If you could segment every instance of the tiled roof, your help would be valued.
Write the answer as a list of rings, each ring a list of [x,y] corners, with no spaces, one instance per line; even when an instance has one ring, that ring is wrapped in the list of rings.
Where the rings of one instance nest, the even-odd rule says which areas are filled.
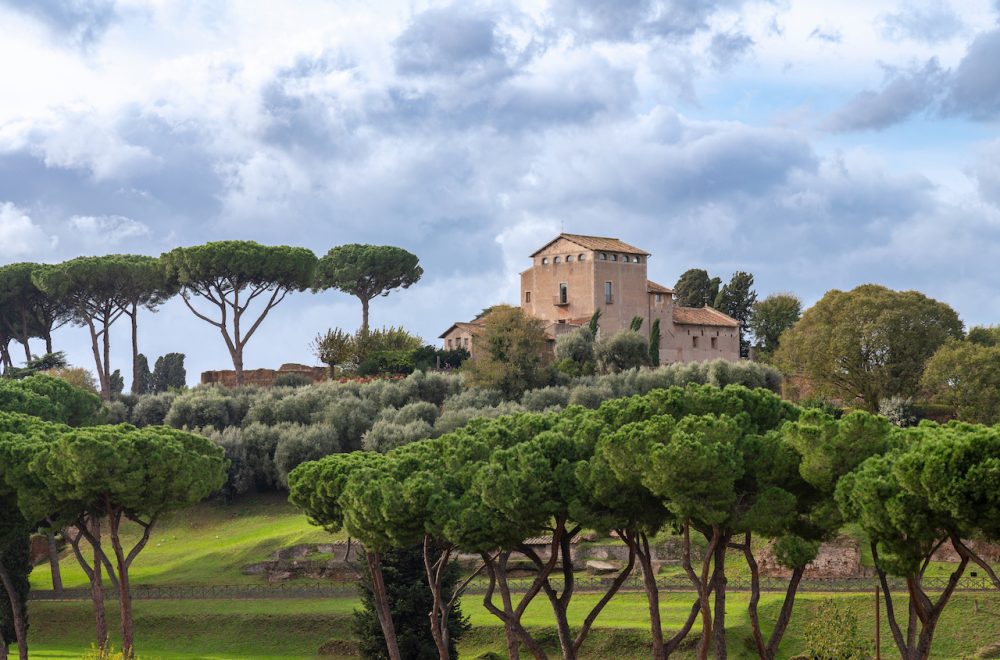
[[[481,321],[478,319],[472,322],[457,322],[448,327],[449,328],[438,337],[443,339],[455,328],[466,330],[470,332],[478,331],[483,325]]]
[[[623,242],[616,238],[591,236],[562,233],[544,245],[531,255],[533,257],[561,238],[568,240],[586,249],[591,250],[628,253],[649,256],[648,252]]]
[[[658,284],[650,280],[647,280],[647,292],[650,293],[673,294],[673,290],[668,287]]]
[[[673,307],[673,320],[674,324],[689,325],[718,326],[723,327],[737,327],[738,323],[735,319],[721,312],[710,307],[699,308],[683,307]]]

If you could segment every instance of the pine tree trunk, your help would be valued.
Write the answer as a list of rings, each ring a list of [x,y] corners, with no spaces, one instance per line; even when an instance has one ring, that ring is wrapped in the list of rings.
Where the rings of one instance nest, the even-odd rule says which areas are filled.
[[[107,376],[102,363],[98,334],[92,318],[87,318],[87,324],[90,332],[92,344],[92,351],[95,361],[96,371],[97,371],[102,399],[106,400],[110,400],[110,387]]]
[[[48,531],[46,535],[53,591],[58,594],[63,591],[63,585],[61,577],[61,571],[57,547],[54,532]]]
[[[727,654],[725,619],[726,593],[725,559],[730,536],[723,535],[715,549],[715,563],[713,580],[715,592],[715,597],[713,629],[713,641],[715,649],[715,656],[717,660],[726,660]]]
[[[102,565],[98,550],[94,547],[93,573],[91,583],[92,600],[94,609],[96,635],[98,648],[103,652],[107,651],[109,638],[106,617],[103,588],[102,571]],[[91,533],[95,539],[99,541],[101,532],[99,520],[95,519],[91,521]]]
[[[8,595],[12,613],[20,660],[28,660],[28,652],[27,629],[20,596],[4,564],[0,560],[0,584],[2,584]]]
[[[399,649],[394,624],[392,618],[382,572],[379,552],[365,552],[371,576],[374,598],[379,620],[385,640],[390,660],[402,660]]]
[[[362,298],[363,317],[362,322],[362,334],[367,336],[369,332],[369,308],[370,300]]]
[[[139,381],[138,354],[139,356],[137,332],[137,308],[133,303],[130,316],[131,322],[132,354],[132,378],[131,391],[136,394],[136,388]]]
[[[109,516],[110,528],[110,535],[117,563],[119,600],[122,637],[122,653],[125,660],[131,660],[135,657],[134,642],[134,630],[132,616],[130,588],[127,561],[121,543],[119,535],[120,512],[113,513]]]

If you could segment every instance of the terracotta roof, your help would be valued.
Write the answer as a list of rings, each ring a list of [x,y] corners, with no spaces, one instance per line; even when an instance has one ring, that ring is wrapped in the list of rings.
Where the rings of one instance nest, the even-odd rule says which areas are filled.
[[[735,319],[721,312],[710,307],[699,308],[683,307],[673,307],[673,321],[675,324],[688,325],[696,325],[730,327],[737,327],[738,323]]]
[[[590,236],[564,233],[563,232],[530,255],[533,257],[561,238],[568,240],[586,249],[591,250],[615,252],[621,252],[649,256],[648,252],[623,242],[617,238]]]
[[[482,327],[482,322],[478,320],[471,322],[457,322],[448,327],[438,338],[444,339],[454,328],[469,330],[468,331],[472,332],[476,331]]]
[[[650,293],[673,294],[673,290],[668,287],[658,284],[650,280],[647,280],[647,292]]]

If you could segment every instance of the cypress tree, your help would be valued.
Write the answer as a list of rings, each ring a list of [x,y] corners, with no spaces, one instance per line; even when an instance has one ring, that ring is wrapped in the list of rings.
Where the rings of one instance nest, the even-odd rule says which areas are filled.
[[[660,365],[659,346],[661,337],[660,330],[660,319],[654,319],[651,325],[649,340],[649,361],[651,366],[655,368]]]

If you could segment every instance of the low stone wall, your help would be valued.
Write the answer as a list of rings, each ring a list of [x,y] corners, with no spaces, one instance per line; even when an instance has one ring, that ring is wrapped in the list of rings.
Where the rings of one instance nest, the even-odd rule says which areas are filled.
[[[326,367],[315,367],[299,364],[290,363],[282,365],[279,369],[256,369],[243,371],[244,384],[265,387],[269,387],[273,385],[274,380],[280,376],[293,374],[305,376],[315,383],[320,383],[326,381],[328,377],[328,371]],[[237,384],[235,370],[221,370],[202,372],[200,382],[205,385],[216,384],[234,388]]]
[[[860,550],[857,542],[849,537],[839,537],[832,541],[821,545],[816,558],[808,564],[803,576],[806,579],[827,579],[864,577],[865,573],[861,564]],[[767,577],[790,577],[791,570],[777,563],[770,544],[760,554],[758,561],[761,575]]]

